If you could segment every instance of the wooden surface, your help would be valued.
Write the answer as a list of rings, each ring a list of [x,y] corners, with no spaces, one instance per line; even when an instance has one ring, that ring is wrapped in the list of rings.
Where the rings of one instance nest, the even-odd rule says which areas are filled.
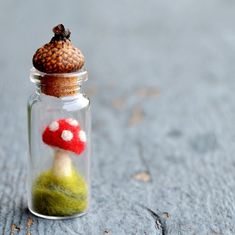
[[[62,234],[111,235],[167,235],[210,235],[216,234],[235,235],[235,160],[234,156],[235,144],[235,94],[235,65],[235,1],[219,0],[142,1],[138,0],[120,1],[16,1],[0,1],[1,38],[0,43],[0,130],[0,233],[10,235]],[[92,201],[89,214],[79,219],[60,221],[44,220],[31,215],[27,209],[26,183],[27,157],[27,135],[26,102],[27,98],[34,88],[28,78],[32,55],[39,46],[50,39],[51,28],[58,23],[63,23],[72,30],[72,41],[80,47],[86,56],[89,79],[85,89],[91,98],[93,109]]]

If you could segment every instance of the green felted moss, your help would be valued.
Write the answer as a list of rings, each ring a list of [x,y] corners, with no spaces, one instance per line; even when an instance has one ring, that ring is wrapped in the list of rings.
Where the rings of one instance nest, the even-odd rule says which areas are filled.
[[[82,176],[80,176],[76,170],[72,170],[72,175],[68,177],[56,177],[50,170],[41,174],[35,182],[32,192],[33,200],[33,207],[35,211],[41,214],[52,216],[68,216],[84,212],[87,207],[88,200],[87,185],[85,181]]]

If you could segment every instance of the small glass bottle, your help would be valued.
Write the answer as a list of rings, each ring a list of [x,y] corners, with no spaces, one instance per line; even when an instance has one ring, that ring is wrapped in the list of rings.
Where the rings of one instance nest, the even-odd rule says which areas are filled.
[[[28,107],[29,156],[28,173],[28,208],[34,214],[40,217],[51,219],[56,219],[71,218],[83,215],[87,212],[89,206],[90,190],[90,163],[90,128],[91,124],[90,109],[90,102],[86,95],[81,92],[81,86],[82,82],[87,80],[87,71],[82,68],[78,72],[64,73],[48,73],[39,71],[33,67],[30,74],[30,79],[36,86],[36,92],[29,97]]]

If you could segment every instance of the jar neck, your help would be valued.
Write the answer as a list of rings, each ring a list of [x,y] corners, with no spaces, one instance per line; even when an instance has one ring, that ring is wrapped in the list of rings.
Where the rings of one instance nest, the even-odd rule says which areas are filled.
[[[36,87],[36,92],[38,93],[42,93],[46,95],[57,97],[62,97],[73,96],[80,93],[81,86],[82,82],[87,80],[87,71],[85,70],[80,70],[80,71],[76,73],[60,74],[48,74],[42,73],[38,71],[33,68],[31,71],[30,78],[33,83],[35,83]]]
[[[36,86],[36,93],[39,94],[43,94],[51,96],[60,97],[73,96],[79,94],[81,90],[81,86],[72,87],[64,87],[60,89],[59,87],[59,90],[57,86],[56,88],[51,87],[53,88],[46,86],[42,86],[38,84]]]
[[[79,93],[80,91],[81,86],[82,85],[78,84],[78,78],[76,77],[51,77],[47,76],[42,78],[41,79],[40,83],[37,83],[36,86],[37,92],[52,96],[58,97],[73,96]]]

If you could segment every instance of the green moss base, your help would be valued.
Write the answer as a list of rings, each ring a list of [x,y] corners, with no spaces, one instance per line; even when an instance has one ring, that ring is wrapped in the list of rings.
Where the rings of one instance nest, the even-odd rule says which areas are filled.
[[[83,177],[79,175],[77,171],[73,170],[72,176],[66,177],[59,177],[54,176],[51,170],[49,170],[41,174],[35,182],[32,192],[33,200],[33,208],[36,212],[44,215],[55,216],[68,216],[84,212],[87,207],[88,201],[87,185]]]

